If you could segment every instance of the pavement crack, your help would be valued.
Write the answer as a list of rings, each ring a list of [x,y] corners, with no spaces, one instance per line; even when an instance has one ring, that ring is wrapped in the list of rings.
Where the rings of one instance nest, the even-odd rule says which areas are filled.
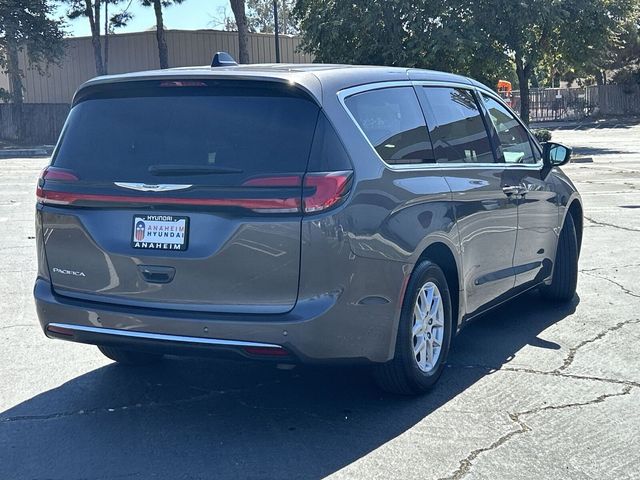
[[[564,360],[562,365],[555,370],[555,372],[560,372],[570,367],[573,362],[578,351],[586,345],[596,342],[600,340],[610,333],[618,330],[627,325],[640,323],[640,319],[632,319],[617,323],[617,324],[604,330],[592,338],[585,340],[570,348],[567,356]]]
[[[440,480],[459,480],[468,474],[473,466],[473,463],[481,454],[493,451],[503,445],[516,436],[532,431],[532,428],[521,418],[528,415],[532,415],[548,411],[559,410],[588,406],[604,402],[610,398],[628,395],[633,387],[627,384],[621,391],[615,393],[603,394],[591,400],[584,402],[575,402],[558,405],[550,405],[521,412],[512,413],[508,413],[509,419],[519,428],[510,431],[500,437],[488,446],[478,448],[470,452],[464,459],[460,460],[458,468],[450,475],[445,477],[441,477]]]
[[[117,413],[130,410],[137,410],[147,408],[163,408],[176,406],[209,399],[216,396],[221,395],[245,392],[250,389],[253,390],[264,386],[264,384],[258,384],[249,388],[221,390],[208,390],[198,387],[186,387],[203,393],[184,398],[161,402],[152,401],[135,403],[112,407],[98,407],[90,409],[82,409],[74,411],[59,412],[40,415],[20,415],[5,417],[0,417],[0,424],[13,422],[46,420],[64,418],[80,415],[90,415],[104,413]]]
[[[0,326],[0,330],[10,329],[15,328],[21,328],[34,327],[37,325],[33,324],[11,324],[13,325],[8,325]]]
[[[459,364],[447,364],[447,367],[452,368],[479,369],[485,370],[490,373],[494,373],[498,371],[506,371],[510,372],[552,376],[557,377],[588,381],[593,381],[625,386],[640,387],[640,382],[636,382],[631,380],[600,377],[567,373],[556,370],[550,371],[545,371],[522,367],[500,366],[481,364],[469,364],[465,365]]]
[[[604,275],[598,274],[593,271],[582,271],[582,273],[589,276],[607,281],[619,287],[624,293],[633,297],[640,298],[640,294],[637,294],[633,292],[620,283]]]
[[[640,229],[629,227],[620,226],[612,223],[598,221],[586,216],[584,216],[585,219],[594,224],[602,226],[610,227],[627,231],[640,232]]]
[[[460,461],[459,466],[452,474],[446,477],[442,477],[438,480],[457,480],[463,477],[469,473],[473,465],[473,462],[479,455],[496,449],[507,442],[515,436],[522,434],[531,430],[531,428],[519,418],[518,414],[513,414],[509,413],[508,416],[512,422],[518,425],[519,429],[510,431],[488,446],[476,449],[470,452],[469,455]]]
[[[640,263],[631,263],[633,264],[617,265],[610,266],[604,267],[597,267],[585,269],[580,269],[579,272],[581,273],[585,273],[585,274],[604,270],[619,269],[636,267],[640,267]]]

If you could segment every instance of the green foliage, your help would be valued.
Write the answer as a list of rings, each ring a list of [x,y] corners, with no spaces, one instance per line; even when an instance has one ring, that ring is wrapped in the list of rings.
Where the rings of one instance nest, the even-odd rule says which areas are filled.
[[[534,136],[536,137],[539,142],[543,143],[548,142],[551,140],[552,136],[551,132],[549,130],[545,129],[537,129],[533,131]]]
[[[247,27],[249,32],[264,33],[274,33],[274,21],[273,0],[246,0],[246,9]],[[297,0],[277,0],[278,8],[278,14],[279,32],[283,34],[298,34],[299,32],[297,21],[293,14],[294,6]],[[211,23],[215,27],[221,27],[228,31],[237,31],[237,26],[233,15],[225,7],[221,7]]]
[[[28,62],[33,67],[41,71],[46,69],[47,65],[53,62],[57,62],[64,54],[62,39],[63,35],[61,20],[52,18],[53,10],[53,5],[46,0],[22,0],[18,2],[0,2],[0,69],[8,73],[11,87],[11,99],[18,103],[22,102],[22,73],[18,60],[19,52],[26,50]]]
[[[498,78],[512,79],[514,70],[525,99],[531,81],[549,84],[553,77],[579,67],[583,69],[600,62],[605,45],[623,38],[621,24],[637,20],[638,0],[356,0],[298,0],[295,10],[303,36],[302,49],[314,55],[319,62],[393,65],[400,66],[441,69],[469,75],[493,86]],[[523,119],[528,122],[528,101],[523,99],[521,113]]]
[[[248,28],[250,32],[269,33],[274,33],[274,21],[273,0],[246,0]],[[295,0],[277,0],[278,10],[279,33],[292,34],[297,33],[297,26],[291,13],[295,4]]]
[[[460,8],[462,2],[446,0],[356,0],[349,2],[337,0],[298,0],[294,13],[299,22],[303,38],[302,49],[315,55],[317,62],[390,65],[447,70],[470,75],[493,86],[499,78],[508,77],[511,67],[491,43],[482,42],[480,26]]]

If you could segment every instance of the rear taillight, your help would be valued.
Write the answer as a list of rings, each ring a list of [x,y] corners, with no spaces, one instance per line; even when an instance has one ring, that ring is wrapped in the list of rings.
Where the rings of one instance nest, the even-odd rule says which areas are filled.
[[[272,176],[258,177],[250,179],[243,183],[243,186],[258,187],[282,188],[303,186],[303,193],[301,206],[304,213],[315,213],[323,211],[335,206],[345,197],[349,190],[352,173],[351,171],[341,171],[337,172],[317,172],[307,173],[303,178],[297,175]]]
[[[37,184],[36,195],[38,202],[42,203],[46,203],[47,193],[44,188],[44,184],[46,180],[63,181],[74,182],[79,180],[78,176],[73,173],[72,171],[51,166],[48,166],[42,170]]]
[[[80,179],[72,171],[65,169],[49,166],[42,170],[40,177],[41,180],[58,180],[77,181]]]
[[[352,171],[308,173],[303,177],[299,175],[268,176],[252,178],[243,183],[242,187],[249,187],[247,197],[233,198],[212,198],[170,197],[155,194],[137,195],[83,193],[60,190],[49,186],[45,189],[45,181],[51,180],[62,183],[79,181],[78,177],[71,171],[54,167],[47,167],[42,173],[38,182],[37,195],[38,203],[56,205],[72,205],[78,203],[158,205],[209,206],[241,208],[260,213],[317,213],[337,206],[346,196],[350,190]],[[266,189],[256,196],[256,189]]]
[[[305,191],[312,190],[312,193],[303,197],[303,207],[305,213],[313,213],[323,211],[335,206],[345,198],[350,188],[352,172],[348,171],[341,171],[339,172],[307,173],[304,178],[303,186]]]

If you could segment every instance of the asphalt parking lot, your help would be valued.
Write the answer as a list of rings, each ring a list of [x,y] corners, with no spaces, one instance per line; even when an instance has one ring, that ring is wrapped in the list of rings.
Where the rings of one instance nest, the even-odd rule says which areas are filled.
[[[421,398],[401,398],[379,393],[362,370],[346,368],[277,370],[273,366],[180,359],[165,360],[159,367],[126,368],[114,365],[93,347],[45,339],[37,323],[31,293],[35,272],[33,213],[35,180],[46,159],[0,159],[0,359],[0,479],[180,479],[247,478],[254,479],[379,478],[454,479],[465,478],[640,478],[640,284],[638,280],[640,261],[640,122],[553,129],[553,139],[575,147],[577,152],[592,158],[593,163],[574,163],[564,168],[584,195],[585,231],[577,298],[561,308],[543,303],[533,292],[474,322],[457,337],[445,374],[436,389]]]

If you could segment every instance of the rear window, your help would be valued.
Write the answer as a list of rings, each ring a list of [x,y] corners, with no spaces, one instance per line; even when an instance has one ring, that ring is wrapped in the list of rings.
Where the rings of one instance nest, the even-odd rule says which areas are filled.
[[[303,97],[287,92],[284,88],[260,87],[243,88],[226,86],[156,87],[127,89],[84,99],[71,110],[59,147],[53,160],[55,166],[73,171],[81,180],[103,182],[177,183],[230,186],[240,185],[250,178],[267,174],[305,173],[319,110],[318,105]]]

